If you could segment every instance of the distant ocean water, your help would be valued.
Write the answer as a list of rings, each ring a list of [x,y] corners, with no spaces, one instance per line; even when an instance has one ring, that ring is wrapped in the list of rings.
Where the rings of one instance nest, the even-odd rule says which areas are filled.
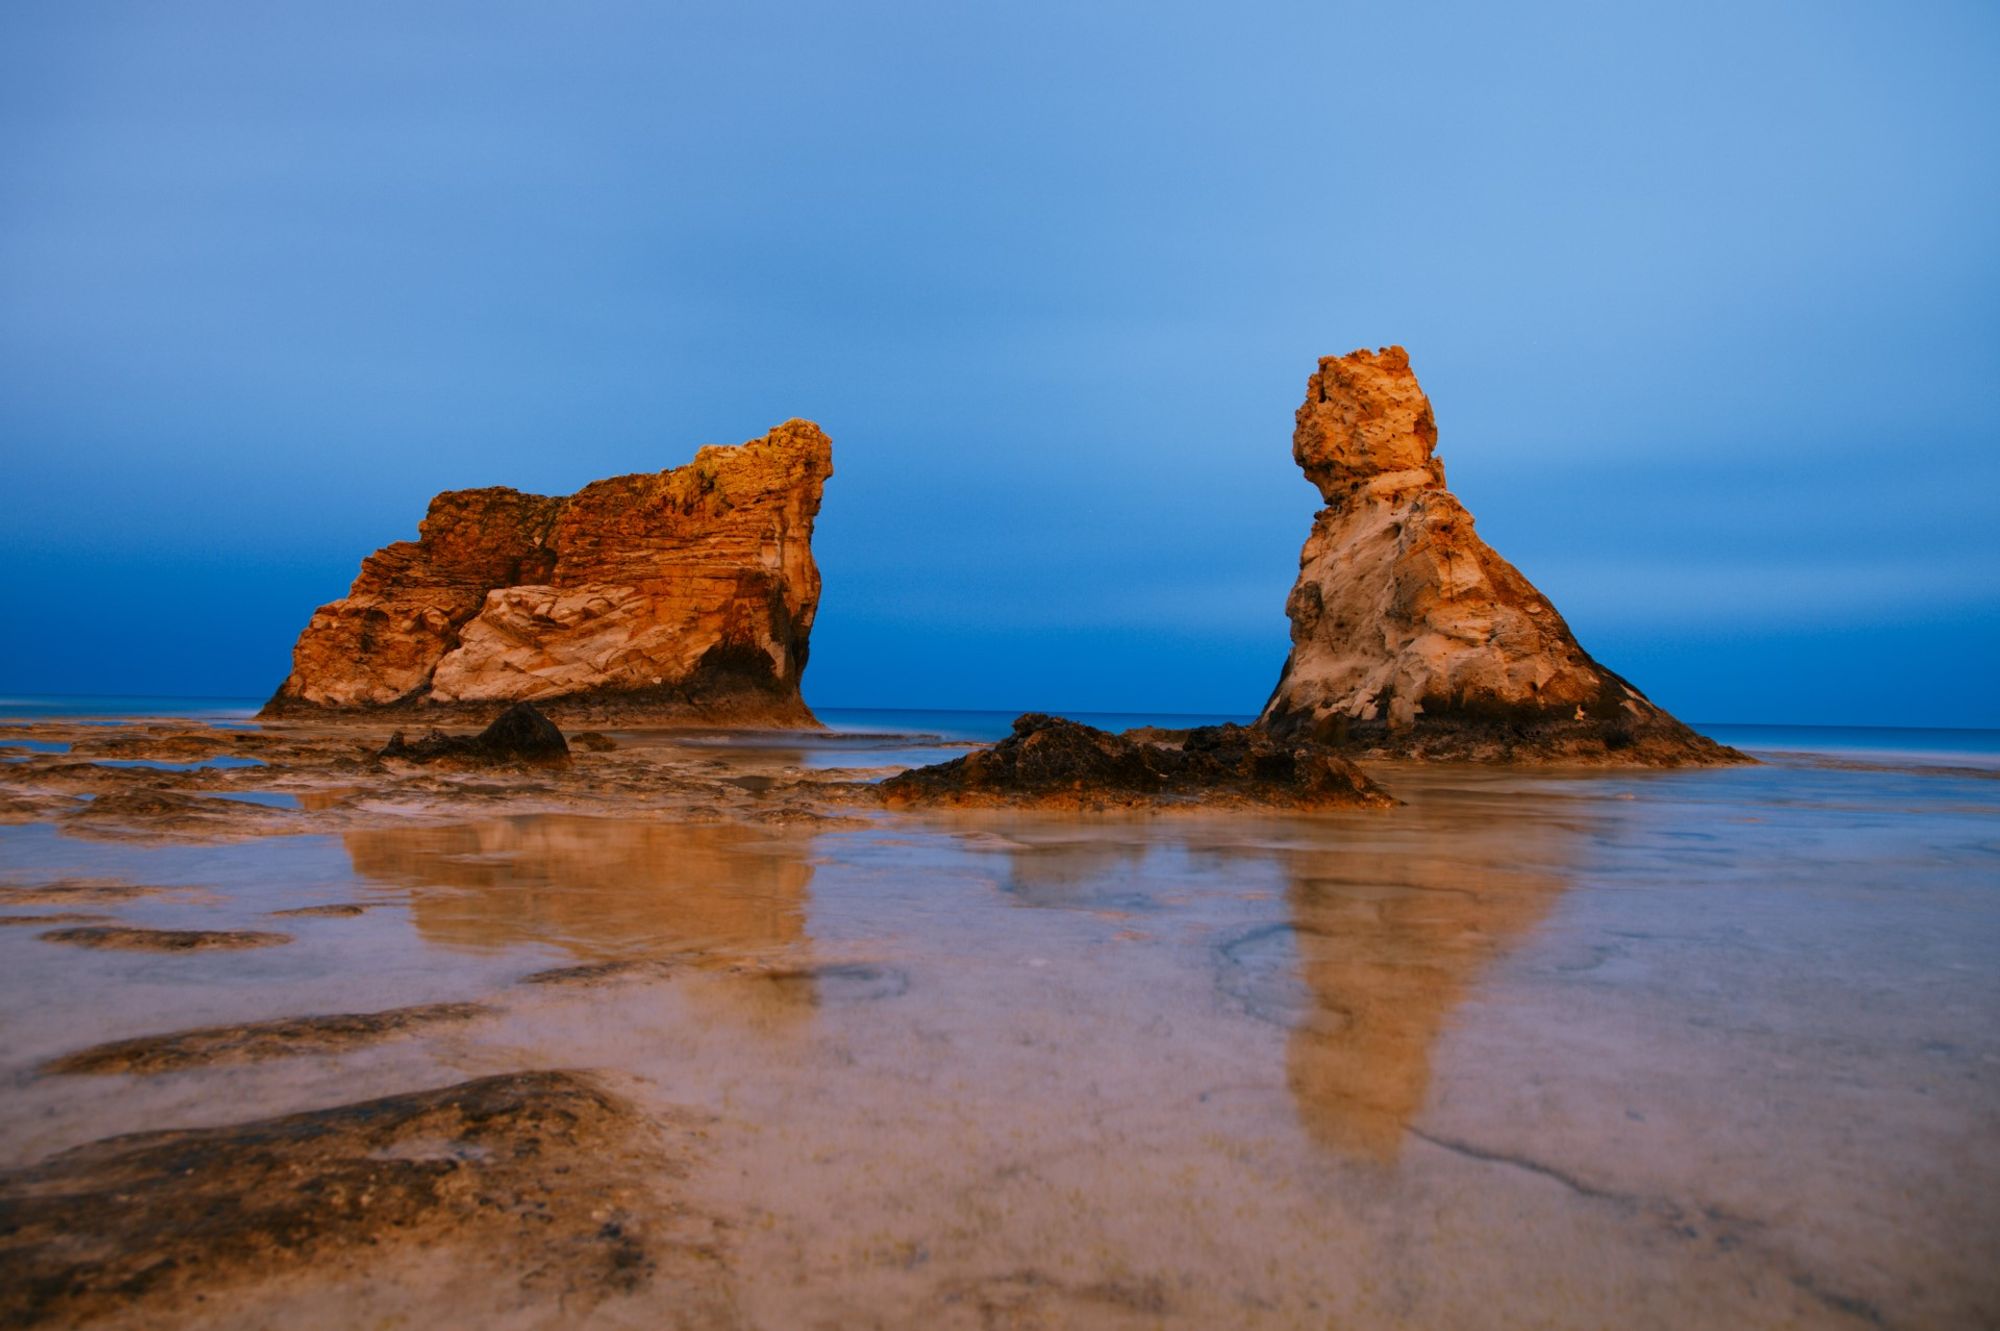
[[[160,695],[60,695],[0,694],[0,720],[29,720],[59,718],[120,720],[135,717],[183,717],[224,720],[249,720],[262,705],[262,698],[210,697],[191,697]]]
[[[1862,762],[2000,768],[2000,729],[1730,724],[1695,723],[1695,728],[1718,741],[1761,755],[1796,753]],[[248,721],[262,704],[262,698],[135,695],[13,695],[0,695],[0,720],[75,718],[115,720],[137,716],[165,716],[226,722]],[[994,741],[1008,734],[1017,711],[816,707],[816,713],[833,731],[860,734],[936,736],[947,741]],[[1251,714],[1140,712],[1109,712],[1048,708],[1054,714],[1112,731],[1148,725],[1176,728],[1253,720]]]
[[[1818,756],[1880,763],[2000,768],[2000,730],[1960,728],[1845,727],[1732,724],[1697,724],[1695,728],[1712,738],[1753,754],[1805,753]]]

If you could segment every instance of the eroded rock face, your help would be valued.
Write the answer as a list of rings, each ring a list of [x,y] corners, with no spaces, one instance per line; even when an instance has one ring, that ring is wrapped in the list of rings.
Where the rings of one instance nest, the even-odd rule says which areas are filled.
[[[1279,741],[1257,728],[1229,725],[1170,732],[1115,734],[1065,719],[1030,712],[1016,719],[1011,735],[990,747],[947,762],[907,771],[878,785],[879,796],[888,805],[1019,806],[1060,809],[1195,806],[1255,806],[1285,808],[1385,807],[1394,803],[1351,763],[1312,740]]]
[[[817,425],[795,419],[742,446],[704,448],[683,468],[601,480],[568,497],[545,497],[499,487],[447,492],[434,498],[415,542],[395,542],[367,558],[347,597],[318,609],[295,646],[293,671],[265,709],[266,713],[441,703],[482,709],[530,699],[561,716],[631,713],[774,725],[813,725],[798,691],[821,585],[809,541],[831,463],[831,443]]]
[[[1373,756],[1562,761],[1668,765],[1745,761],[1740,754],[1697,735],[1585,653],[1551,603],[1476,534],[1472,517],[1446,487],[1433,413],[1401,347],[1322,359],[1295,418],[1294,457],[1325,500],[1301,555],[1300,575],[1287,604],[1294,646],[1260,723],[1279,735],[1309,735]]]

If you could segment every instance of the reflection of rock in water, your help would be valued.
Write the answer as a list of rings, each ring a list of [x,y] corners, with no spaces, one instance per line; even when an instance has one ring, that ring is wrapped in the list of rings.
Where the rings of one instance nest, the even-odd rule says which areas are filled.
[[[357,874],[413,889],[410,906],[416,928],[427,940],[450,947],[497,948],[526,943],[551,943],[588,962],[694,950],[741,957],[794,947],[804,941],[807,894],[813,873],[807,837],[734,826],[641,822],[568,815],[537,815],[446,827],[379,828],[349,833],[344,839]]]
[[[1423,1106],[1430,1082],[1431,1050],[1450,1015],[1487,963],[1513,946],[1543,917],[1564,885],[1564,877],[1547,866],[1547,847],[1495,846],[1491,857],[1458,848],[1459,853],[1432,857],[1404,852],[1305,854],[1292,861],[1289,898],[1299,970],[1310,1000],[1288,1039],[1287,1079],[1308,1130],[1328,1145],[1380,1158],[1396,1155],[1405,1127]]]
[[[1287,1081],[1305,1126],[1319,1141],[1345,1151],[1385,1160],[1397,1154],[1405,1128],[1424,1106],[1430,1082],[1432,1047],[1484,967],[1526,937],[1566,884],[1568,830],[1512,813],[1452,810],[1418,805],[1386,836],[1364,829],[1349,849],[1270,851],[1286,867],[1288,919],[1239,932],[1217,949],[1222,993],[1249,1015],[1288,1027]]]

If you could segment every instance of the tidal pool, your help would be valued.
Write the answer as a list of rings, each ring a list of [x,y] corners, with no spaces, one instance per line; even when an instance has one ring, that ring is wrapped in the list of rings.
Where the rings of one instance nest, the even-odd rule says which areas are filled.
[[[691,1146],[674,1170],[632,1177],[703,1223],[704,1296],[687,1301],[674,1265],[574,1310],[532,1289],[480,1312],[492,1325],[989,1326],[1993,1326],[2000,1310],[2000,786],[1989,780],[1786,765],[1677,774],[1567,776],[1387,768],[1402,809],[1299,817],[870,816],[833,829],[538,814],[435,823],[389,818],[365,830],[211,845],[85,842],[40,824],[0,828],[0,879],[16,888],[83,878],[159,888],[86,906],[137,929],[283,930],[286,945],[176,954],[56,946],[29,928],[0,929],[0,1167],[141,1128],[216,1126],[538,1069],[585,1070]],[[44,1066],[100,1044],[171,1032],[441,1004],[480,1004],[353,1043],[138,1075],[63,1075]],[[202,1324],[342,1325],[364,1315],[468,1316],[438,1267],[398,1268],[398,1294],[330,1265],[208,1300]]]

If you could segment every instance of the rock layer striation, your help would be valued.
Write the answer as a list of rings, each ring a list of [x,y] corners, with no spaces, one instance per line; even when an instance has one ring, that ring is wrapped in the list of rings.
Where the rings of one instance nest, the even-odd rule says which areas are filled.
[[[809,544],[825,481],[832,473],[830,440],[811,422],[792,420],[739,447],[704,447],[682,468],[601,480],[565,498],[532,495],[501,487],[446,492],[433,499],[415,542],[396,542],[367,557],[347,597],[318,609],[295,645],[292,670],[264,714],[444,704],[488,713],[528,699],[562,717],[637,713],[749,724],[814,725],[798,691],[821,585]]]
[[[1325,501],[1302,552],[1300,574],[1287,602],[1293,648],[1259,723],[1280,736],[1312,736],[1365,756],[1676,765],[1743,761],[1743,756],[1694,733],[1584,651],[1550,601],[1477,535],[1471,515],[1446,486],[1434,414],[1401,346],[1321,359],[1296,418],[1293,456]]]

